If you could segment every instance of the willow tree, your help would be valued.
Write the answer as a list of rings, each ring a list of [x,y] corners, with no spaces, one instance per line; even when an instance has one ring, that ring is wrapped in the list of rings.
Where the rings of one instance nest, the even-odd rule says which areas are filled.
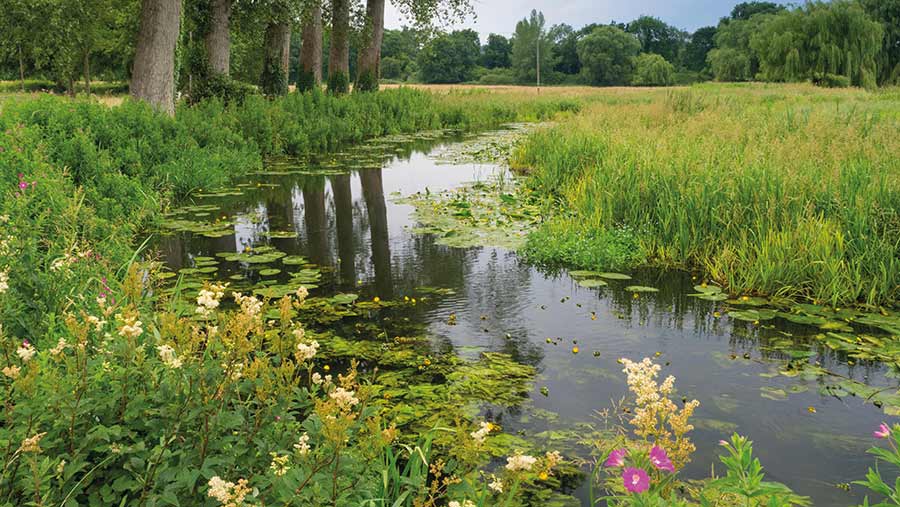
[[[882,44],[882,50],[878,58],[878,79],[880,84],[900,84],[900,0],[862,0],[861,4],[872,19],[881,23],[884,30],[884,36]]]
[[[301,46],[299,60],[299,70],[297,86],[298,91],[305,91],[320,87],[322,80],[323,45],[322,9],[321,2],[317,0],[308,5],[304,12],[302,27]]]
[[[181,10],[181,0],[142,0],[140,20],[130,91],[132,97],[146,102],[156,109],[174,116],[174,92],[175,48],[179,33]]]
[[[328,91],[335,94],[343,94],[349,92],[350,74],[349,64],[350,44],[350,0],[331,0],[331,13],[332,21],[328,71]]]

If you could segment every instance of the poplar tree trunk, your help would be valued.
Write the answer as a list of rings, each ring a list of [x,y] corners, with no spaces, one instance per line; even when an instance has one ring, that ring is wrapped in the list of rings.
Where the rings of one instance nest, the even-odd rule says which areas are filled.
[[[209,16],[209,26],[205,36],[205,46],[207,53],[209,69],[212,75],[219,75],[228,76],[230,72],[230,20],[232,5],[232,0],[211,0]]]
[[[366,22],[364,31],[365,39],[358,57],[356,91],[375,91],[379,88],[381,52],[384,32],[385,0],[367,0]]]
[[[349,60],[350,0],[332,0],[332,23],[331,44],[329,62],[329,75],[328,88],[330,92],[338,94],[347,93],[349,89]]]
[[[18,48],[19,69],[20,77],[20,82],[21,92],[25,93],[25,68],[23,51],[20,44]]]
[[[297,87],[298,91],[305,91],[319,87],[322,79],[323,39],[322,12],[321,5],[316,4],[308,13],[302,28],[302,39],[301,44],[299,73]]]
[[[181,0],[142,0],[141,16],[130,90],[133,97],[148,103],[155,109],[174,116],[174,81],[175,49],[179,31],[181,11]]]
[[[288,88],[288,73],[290,38],[290,25],[285,22],[270,22],[266,29],[263,69],[260,81],[262,92],[268,96],[286,95]]]
[[[90,52],[85,49],[83,56],[83,71],[85,83],[85,91],[88,97],[91,95],[91,87],[90,64]]]

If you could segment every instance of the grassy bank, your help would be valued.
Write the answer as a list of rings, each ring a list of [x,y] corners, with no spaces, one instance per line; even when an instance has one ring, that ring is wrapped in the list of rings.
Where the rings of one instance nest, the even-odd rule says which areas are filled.
[[[900,104],[898,92],[831,91],[806,86],[706,85],[684,89],[647,91],[640,95],[598,97],[578,115],[556,127],[532,135],[515,155],[514,164],[529,171],[533,188],[558,200],[560,213],[534,236],[527,252],[537,260],[599,270],[642,264],[695,269],[736,293],[756,292],[808,298],[838,304],[861,302],[882,304],[896,300],[900,289]]]

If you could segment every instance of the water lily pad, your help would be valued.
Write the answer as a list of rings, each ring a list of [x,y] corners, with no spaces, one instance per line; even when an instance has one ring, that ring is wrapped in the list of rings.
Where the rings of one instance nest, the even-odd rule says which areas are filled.
[[[603,287],[608,285],[608,283],[602,280],[598,279],[586,279],[578,281],[578,284],[582,287],[588,288],[592,288]]]
[[[638,293],[654,293],[659,292],[659,289],[651,287],[643,286],[629,286],[625,287],[625,291],[629,292]]]
[[[258,272],[262,276],[273,276],[281,273],[281,270],[276,268],[270,268],[266,269],[263,269]]]
[[[612,272],[603,272],[598,275],[599,277],[611,280],[630,280],[633,278],[630,276],[625,274]]]
[[[281,259],[281,262],[285,265],[301,265],[309,263],[306,257],[300,256],[288,256]]]

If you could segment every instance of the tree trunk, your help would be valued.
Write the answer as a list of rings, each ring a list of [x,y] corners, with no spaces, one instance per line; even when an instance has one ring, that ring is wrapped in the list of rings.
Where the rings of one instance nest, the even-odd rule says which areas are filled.
[[[319,87],[322,80],[323,38],[322,15],[321,5],[317,4],[309,10],[303,24],[298,81],[297,87],[298,91],[305,91]]]
[[[230,18],[232,6],[232,0],[210,0],[209,25],[205,35],[205,46],[207,53],[209,70],[212,75],[219,75],[228,76],[230,72]]]
[[[20,44],[18,48],[19,66],[20,80],[21,92],[25,93],[25,71],[23,51]]]
[[[288,87],[288,73],[290,34],[290,25],[285,22],[272,22],[267,25],[265,36],[265,50],[262,74],[260,80],[261,90],[268,96],[286,95]]]
[[[174,116],[174,83],[175,49],[179,33],[181,10],[181,0],[142,0],[141,15],[131,85],[131,95],[136,99],[145,101],[158,110]]]
[[[83,70],[85,85],[85,92],[87,96],[91,96],[91,87],[90,64],[90,54],[89,50],[85,50],[83,56]]]
[[[367,0],[367,6],[366,21],[364,33],[364,42],[358,57],[356,91],[376,91],[379,86],[381,52],[384,33],[385,0]]]
[[[329,62],[329,78],[328,87],[330,92],[338,94],[349,92],[349,60],[350,0],[332,0],[332,23],[331,44]]]

